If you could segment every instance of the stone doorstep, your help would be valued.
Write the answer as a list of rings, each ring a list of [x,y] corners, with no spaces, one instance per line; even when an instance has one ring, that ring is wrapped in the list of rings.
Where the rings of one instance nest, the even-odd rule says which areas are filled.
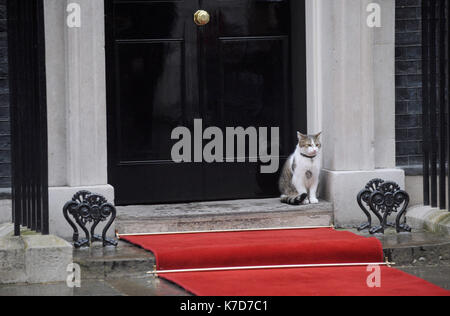
[[[330,226],[333,222],[333,209],[331,203],[322,201],[315,205],[292,206],[280,203],[278,199],[262,199],[258,200],[244,200],[228,201],[157,205],[151,206],[133,206],[117,207],[118,215],[116,221],[116,229],[121,234],[135,233],[168,232],[185,231],[262,228],[309,226]]]
[[[0,238],[10,235],[12,235],[14,232],[14,224],[10,223],[5,223],[7,224],[0,224]]]
[[[424,206],[421,205],[412,207],[408,211],[407,216],[407,220],[409,224],[414,228],[427,231],[444,234],[450,235],[450,212],[443,210],[436,209],[429,206]]]
[[[58,237],[50,235],[44,236],[37,234],[32,235],[24,235],[17,237],[9,235],[0,238],[0,284],[23,283],[34,284],[41,283],[66,281],[67,276],[67,267],[72,261],[72,246],[68,243]]]
[[[0,192],[0,225],[4,223],[11,223],[12,221],[12,203],[11,199],[4,199]]]
[[[73,249],[73,261],[80,265],[82,279],[109,279],[127,277],[145,277],[147,272],[151,270],[156,263],[155,257],[152,253],[123,241],[119,241],[118,248],[110,246],[103,248],[101,243],[95,243],[91,248]]]

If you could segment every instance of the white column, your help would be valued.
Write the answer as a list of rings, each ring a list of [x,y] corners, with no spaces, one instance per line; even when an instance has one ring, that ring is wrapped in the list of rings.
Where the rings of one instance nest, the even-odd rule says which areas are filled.
[[[62,214],[62,207],[78,190],[86,190],[104,195],[110,202],[114,202],[114,190],[107,182],[107,128],[106,105],[104,0],[64,0],[44,0],[45,10],[47,74],[49,154],[49,183],[50,225],[51,233],[68,238],[72,233]],[[66,22],[68,13],[66,12],[67,4],[77,2],[81,7],[81,28],[69,28]]]
[[[366,24],[365,0],[327,0],[322,2],[322,9],[332,15],[331,19],[325,22],[320,38],[322,45],[322,86],[322,101],[323,111],[322,120],[325,127],[323,132],[324,152],[324,168],[330,170],[348,171],[353,170],[369,170],[374,169],[374,110],[373,87],[374,89],[372,49],[373,32]]]
[[[65,69],[65,61],[66,57],[65,50],[65,1],[55,0],[44,0],[46,57],[47,99],[48,133],[49,169],[49,186],[54,187],[67,185],[67,165],[66,130],[66,104],[65,81],[66,70]]]
[[[323,157],[322,196],[334,203],[335,221],[338,226],[350,226],[361,223],[364,219],[356,201],[357,194],[370,179],[378,177],[395,181],[404,187],[404,172],[395,168],[395,88],[394,84],[395,32],[395,7],[391,0],[377,1],[381,6],[382,28],[370,28],[367,24],[367,5],[373,1],[366,0],[307,0],[307,33],[310,38],[308,42],[308,119],[312,121],[312,128],[323,126]]]
[[[374,67],[376,71],[374,72],[375,86],[374,94],[375,102],[375,128],[376,132],[375,143],[375,164],[376,168],[392,168],[396,166],[395,153],[395,56],[395,1],[389,0],[378,0],[382,9],[382,27],[375,30],[374,39]]]
[[[322,83],[323,59],[321,54],[322,50],[321,42],[318,34],[321,34],[325,23],[329,17],[322,17],[323,13],[322,7],[322,1],[310,0],[305,0],[305,5],[306,17],[305,21],[306,27],[306,40],[307,76],[307,111],[308,133],[311,134],[315,134],[323,130],[322,121],[323,88]]]
[[[67,77],[66,84],[66,93],[67,140],[68,162],[67,178],[69,186],[100,185],[107,183],[107,148],[106,125],[106,96],[105,73],[105,52],[104,5],[103,1],[77,0],[81,7],[81,28],[66,28],[66,50],[67,54],[66,63]],[[67,0],[68,4],[74,1]]]

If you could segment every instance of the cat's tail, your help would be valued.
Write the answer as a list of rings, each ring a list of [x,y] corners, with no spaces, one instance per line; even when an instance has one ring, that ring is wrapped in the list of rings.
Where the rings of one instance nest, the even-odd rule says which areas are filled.
[[[303,203],[307,197],[308,195],[306,193],[296,196],[292,196],[282,195],[280,199],[281,202],[286,204],[293,205],[299,205]]]

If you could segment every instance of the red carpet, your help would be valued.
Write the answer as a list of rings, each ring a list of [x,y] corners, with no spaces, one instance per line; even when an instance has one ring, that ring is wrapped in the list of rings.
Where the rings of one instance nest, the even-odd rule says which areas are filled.
[[[129,236],[121,238],[153,252],[157,260],[158,270],[218,267],[266,265],[310,264],[321,263],[339,263],[384,262],[381,243],[375,238],[366,238],[347,232],[339,232],[329,228],[311,229],[264,231],[212,233],[199,234],[156,235],[146,236]]]
[[[207,233],[139,236],[122,236],[121,239],[128,241],[154,253],[156,258],[158,270],[224,267],[282,265],[335,263],[379,263],[384,261],[382,247],[378,239],[361,237],[349,232],[339,232],[329,228],[315,229]],[[425,281],[392,268],[382,267],[381,274],[381,288],[372,289],[368,287],[366,281],[370,274],[365,267],[306,268],[201,272],[187,272],[171,274],[160,274],[159,276],[175,283],[196,295],[233,296],[270,296],[315,295],[450,295],[449,291],[443,290]]]
[[[310,268],[263,270],[247,270],[220,272],[205,272],[169,274],[160,276],[181,286],[190,292],[200,296],[439,296],[443,295],[450,296],[450,292],[441,289],[417,277],[411,276],[393,268],[381,267],[381,288],[368,288],[366,281],[371,272],[366,272],[366,267],[334,267],[330,268]]]

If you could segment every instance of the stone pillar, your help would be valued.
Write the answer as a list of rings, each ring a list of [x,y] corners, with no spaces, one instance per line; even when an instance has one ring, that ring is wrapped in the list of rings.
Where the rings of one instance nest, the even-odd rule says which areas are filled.
[[[45,0],[46,56],[47,72],[49,165],[49,183],[50,227],[51,233],[64,237],[72,236],[72,232],[62,215],[62,207],[78,190],[88,190],[105,196],[110,202],[114,202],[114,191],[107,181],[107,137],[105,60],[104,0],[76,0],[81,7],[81,28],[69,28],[66,23],[68,13],[66,11],[67,5],[74,1]]]
[[[394,80],[395,36],[395,4],[390,0],[377,1],[381,6],[382,28],[369,28],[367,22],[369,0],[324,0],[315,5],[313,0],[307,0],[307,32],[313,45],[308,47],[308,93],[312,93],[308,100],[309,118],[314,117],[310,132],[317,132],[314,127],[323,126],[323,158],[322,197],[334,203],[335,222],[337,226],[351,226],[362,223],[365,219],[356,202],[356,195],[370,179],[378,177],[395,181],[404,187],[404,172],[395,168],[395,84]]]

